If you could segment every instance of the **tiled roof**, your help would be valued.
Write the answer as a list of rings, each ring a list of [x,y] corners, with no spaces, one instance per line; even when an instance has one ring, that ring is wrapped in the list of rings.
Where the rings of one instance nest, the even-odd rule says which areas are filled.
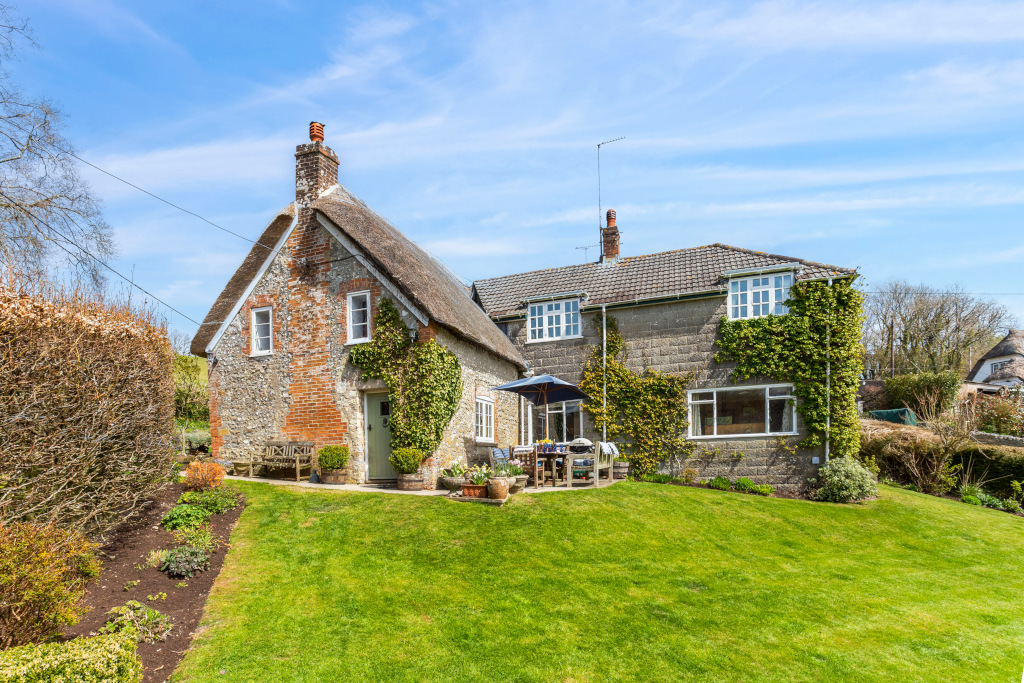
[[[803,264],[796,280],[818,279],[854,275],[856,270],[822,264],[790,257],[753,251],[716,243],[711,245],[619,259],[613,263],[589,263],[479,280],[473,284],[475,296],[489,315],[495,318],[525,313],[524,299],[575,291],[587,293],[586,306],[725,290],[726,283],[722,276],[725,271],[761,268],[790,263]]]

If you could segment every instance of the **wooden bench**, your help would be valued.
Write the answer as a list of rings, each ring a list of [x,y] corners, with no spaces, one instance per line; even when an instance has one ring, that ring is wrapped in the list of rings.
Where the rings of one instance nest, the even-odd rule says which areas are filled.
[[[312,442],[272,440],[266,442],[264,451],[262,455],[250,454],[249,465],[249,478],[253,476],[254,466],[257,470],[261,467],[276,468],[295,467],[295,481],[301,481],[301,469],[306,466],[312,470],[315,447]]]

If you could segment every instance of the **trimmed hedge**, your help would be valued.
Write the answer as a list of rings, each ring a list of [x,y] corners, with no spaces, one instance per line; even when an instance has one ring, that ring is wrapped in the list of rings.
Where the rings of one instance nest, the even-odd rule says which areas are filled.
[[[951,461],[954,465],[960,464],[966,471],[969,467],[973,476],[982,478],[985,490],[1001,497],[1007,497],[1012,493],[1010,481],[1024,481],[1024,448],[987,446],[973,447],[961,450],[952,456]]]
[[[892,408],[908,407],[920,416],[923,412],[920,400],[934,394],[941,398],[940,411],[950,407],[956,399],[961,382],[960,376],[956,372],[949,371],[945,372],[909,374],[899,375],[885,380],[885,392]]]
[[[143,679],[143,666],[136,652],[135,632],[129,632],[76,639],[62,643],[50,643],[39,645],[27,645],[0,652],[0,683],[50,683],[56,681],[83,683],[140,683]]]

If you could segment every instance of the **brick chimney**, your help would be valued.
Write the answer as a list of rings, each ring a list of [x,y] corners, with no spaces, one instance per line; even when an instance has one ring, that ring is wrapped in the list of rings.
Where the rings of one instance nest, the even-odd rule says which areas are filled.
[[[338,182],[338,173],[339,161],[337,156],[330,148],[323,144],[324,137],[323,124],[311,121],[309,128],[310,143],[297,146],[295,155],[296,159],[296,201],[300,207],[307,207],[324,191]]]
[[[608,209],[606,216],[606,227],[602,229],[601,236],[602,262],[610,261],[614,262],[619,257],[620,241],[620,237],[618,229],[616,226],[616,212],[612,209]]]

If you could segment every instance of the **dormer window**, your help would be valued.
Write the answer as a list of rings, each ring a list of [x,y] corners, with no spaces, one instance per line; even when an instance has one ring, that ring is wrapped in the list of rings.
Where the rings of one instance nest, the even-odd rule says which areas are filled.
[[[757,275],[751,277],[731,278],[729,282],[728,316],[730,320],[737,320],[764,317],[770,315],[785,315],[790,311],[784,304],[789,297],[789,291],[793,283],[793,273],[775,273],[777,274]]]
[[[573,298],[560,300],[532,302],[528,306],[528,343],[578,338],[582,337],[579,309],[579,298]]]

